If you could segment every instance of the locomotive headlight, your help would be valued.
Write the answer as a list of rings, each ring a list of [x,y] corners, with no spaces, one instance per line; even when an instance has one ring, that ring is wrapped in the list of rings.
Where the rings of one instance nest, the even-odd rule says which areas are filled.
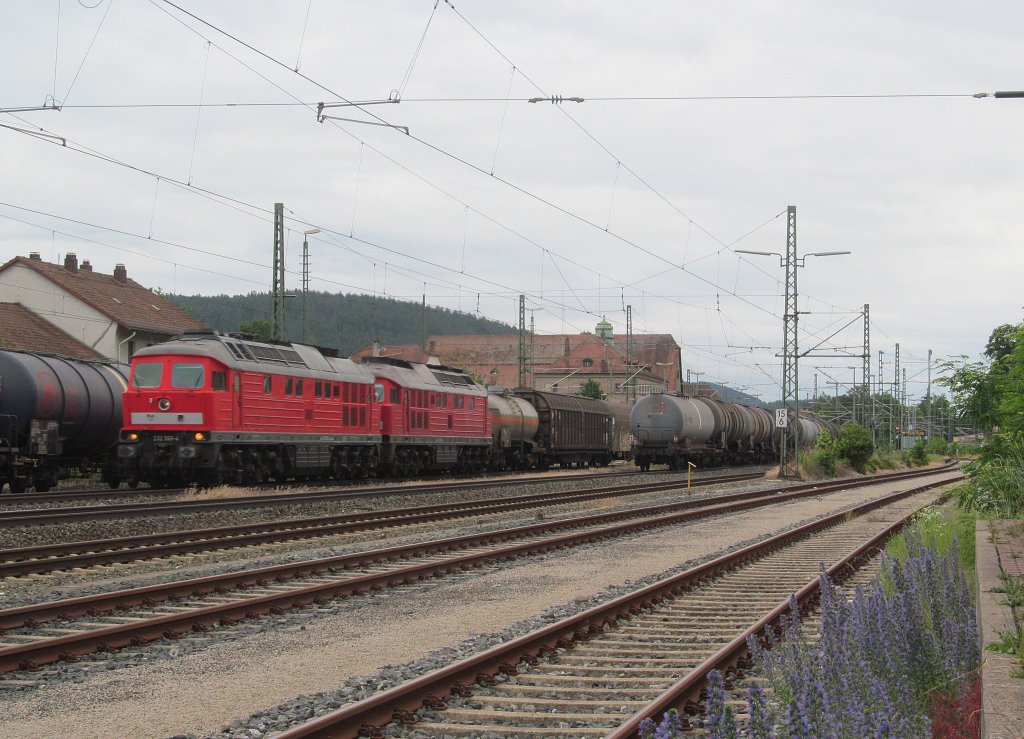
[[[194,440],[198,442],[204,441],[208,438],[205,432],[195,432],[194,436]]]
[[[679,443],[679,439],[678,435],[673,435],[673,436],[672,440],[674,444],[678,444]]]
[[[130,441],[138,441],[139,439],[139,434],[136,432],[128,432],[127,435],[127,440]]]
[[[161,411],[165,411],[169,410],[171,406],[171,401],[167,398],[160,398],[157,403],[158,407]]]

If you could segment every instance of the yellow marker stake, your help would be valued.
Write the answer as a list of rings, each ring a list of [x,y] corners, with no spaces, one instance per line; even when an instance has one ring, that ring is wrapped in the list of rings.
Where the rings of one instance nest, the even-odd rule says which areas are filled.
[[[687,484],[688,489],[691,487],[692,469],[696,468],[695,464],[691,462],[688,462],[688,486]]]

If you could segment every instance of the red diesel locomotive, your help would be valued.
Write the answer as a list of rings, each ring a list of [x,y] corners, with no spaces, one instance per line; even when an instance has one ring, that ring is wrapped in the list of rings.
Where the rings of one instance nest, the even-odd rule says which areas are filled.
[[[408,474],[423,470],[478,469],[486,463],[491,431],[485,391],[461,371],[381,359],[362,365],[301,344],[267,344],[210,331],[197,331],[137,352],[132,359],[129,386],[123,397],[124,424],[118,447],[119,474],[131,485],[250,483],[270,480]]]

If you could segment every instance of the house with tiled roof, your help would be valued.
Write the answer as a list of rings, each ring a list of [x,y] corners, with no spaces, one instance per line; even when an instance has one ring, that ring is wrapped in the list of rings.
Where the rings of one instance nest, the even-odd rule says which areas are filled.
[[[601,321],[593,333],[554,335],[529,335],[525,336],[526,374],[523,385],[537,389],[576,395],[589,380],[595,381],[610,400],[629,401],[654,392],[676,392],[680,390],[679,371],[681,364],[680,348],[670,334],[636,334],[632,337],[628,364],[626,356],[626,337],[613,335],[611,323]],[[391,356],[422,361],[426,358],[442,364],[467,369],[488,384],[514,388],[519,385],[519,354],[520,340],[518,334],[430,336],[425,348],[412,345],[383,345],[378,342],[353,354],[353,359],[365,356]]]
[[[106,359],[103,355],[78,341],[68,334],[18,303],[0,303],[0,348],[37,353],[53,354],[78,359],[99,361]]]
[[[125,265],[117,263],[112,274],[104,274],[94,270],[87,259],[80,264],[75,253],[67,254],[62,265],[43,261],[38,253],[32,253],[27,257],[16,257],[0,267],[0,302],[16,303],[86,348],[108,359],[126,362],[137,349],[162,342],[189,329],[206,328],[200,321],[128,277]],[[6,330],[15,330],[4,321],[0,326],[0,338]]]

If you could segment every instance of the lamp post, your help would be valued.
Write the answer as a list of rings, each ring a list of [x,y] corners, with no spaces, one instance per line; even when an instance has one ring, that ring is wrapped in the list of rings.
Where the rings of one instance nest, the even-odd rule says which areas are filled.
[[[688,371],[688,376],[692,375],[697,379],[693,382],[695,383],[694,394],[695,398],[700,396],[700,388],[699,377],[707,372],[693,371]]]
[[[780,435],[780,477],[800,478],[797,452],[799,441],[798,321],[797,297],[797,268],[804,266],[808,256],[829,256],[849,254],[849,251],[812,252],[798,258],[796,243],[796,206],[787,206],[787,250],[785,255],[775,252],[734,250],[739,253],[767,256],[779,256],[781,267],[785,267],[786,277],[785,313],[783,317],[784,329],[783,358],[783,400],[787,413],[779,419]]]
[[[308,315],[307,306],[309,275],[308,236],[315,234],[320,233],[321,229],[315,228],[303,232],[304,236],[303,244],[302,267],[303,310],[302,333],[302,337],[303,343],[307,343],[308,339],[307,333]]]

